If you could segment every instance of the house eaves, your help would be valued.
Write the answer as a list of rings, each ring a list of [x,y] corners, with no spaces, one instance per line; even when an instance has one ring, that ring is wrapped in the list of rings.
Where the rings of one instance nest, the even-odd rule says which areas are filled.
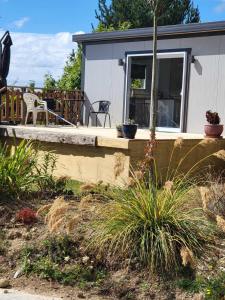
[[[183,24],[166,26],[158,26],[158,38],[161,39],[184,37],[200,36],[211,35],[225,34],[225,21],[218,22],[198,23],[187,24]],[[96,33],[81,34],[73,35],[73,42],[82,43],[103,42],[118,41],[122,41],[142,39],[152,39],[153,33],[153,27],[147,28],[131,29],[123,31],[102,32]]]

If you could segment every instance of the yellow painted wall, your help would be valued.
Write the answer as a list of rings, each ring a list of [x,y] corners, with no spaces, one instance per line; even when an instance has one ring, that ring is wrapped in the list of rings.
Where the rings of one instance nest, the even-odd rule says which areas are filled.
[[[138,140],[126,141],[126,147],[122,141],[122,147],[117,143],[117,149],[114,142],[111,145],[108,139],[105,144],[101,139],[101,146],[81,146],[66,144],[40,142],[41,151],[52,151],[56,154],[57,160],[56,176],[67,176],[73,179],[85,182],[97,182],[101,181],[115,185],[124,185],[128,180],[132,170],[136,168],[137,164],[144,156],[144,149],[147,142],[143,140]],[[166,177],[168,167],[170,160],[172,150],[173,152],[173,158],[171,161],[171,169],[175,169],[181,159],[194,147],[195,147],[183,162],[180,169],[181,171],[186,172],[198,161],[202,159],[208,155],[221,149],[225,149],[225,140],[183,140],[183,144],[181,148],[178,147],[174,149],[174,140],[158,140],[155,154],[160,176],[164,178]],[[225,162],[214,157],[203,161],[201,167],[205,167],[210,164],[216,167],[217,170],[225,168]],[[13,139],[9,138],[6,141],[11,144]]]

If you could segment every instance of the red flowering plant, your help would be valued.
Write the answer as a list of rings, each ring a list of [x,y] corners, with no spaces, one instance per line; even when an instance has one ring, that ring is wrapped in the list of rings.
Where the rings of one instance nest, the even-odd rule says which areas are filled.
[[[25,209],[21,209],[16,215],[16,219],[17,221],[22,223],[25,224],[29,225],[34,223],[37,222],[37,213],[31,209],[29,208],[23,208]]]

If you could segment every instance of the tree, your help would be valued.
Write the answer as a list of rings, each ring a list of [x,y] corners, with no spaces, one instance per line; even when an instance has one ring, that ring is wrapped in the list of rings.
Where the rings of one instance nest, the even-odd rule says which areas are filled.
[[[76,54],[73,49],[72,53],[69,56],[65,66],[63,74],[61,78],[59,79],[58,84],[58,88],[64,90],[68,90],[81,89],[81,75],[82,55],[82,48],[83,47],[79,46],[78,47]]]
[[[98,26],[96,27],[98,28],[93,28],[93,31],[96,32],[109,32],[117,30],[127,30],[131,28],[131,23],[129,22],[125,22],[119,23],[117,27],[115,27],[111,24],[112,25],[106,25],[103,23],[99,22]]]
[[[154,151],[156,143],[156,122],[157,110],[156,112],[157,106],[157,93],[158,95],[157,86],[158,69],[157,58],[157,41],[158,23],[161,18],[170,11],[174,4],[174,0],[147,0],[153,16],[153,51],[152,74],[151,94],[150,103],[150,139],[146,156],[147,162],[149,163],[149,167],[150,179],[153,181],[155,180],[154,175]],[[152,186],[156,186],[154,181]]]
[[[65,66],[64,69],[63,75],[61,77],[58,82],[51,76],[53,75],[47,74],[45,76],[45,80],[44,85],[47,89],[47,86],[53,87],[57,87],[62,90],[68,90],[81,89],[81,77],[82,55],[82,46],[78,46],[78,49],[76,53],[73,50],[72,52],[69,56]],[[124,22],[119,24],[117,28],[115,28],[111,25],[107,27],[102,23],[99,23],[98,27],[95,29],[93,29],[93,31],[98,32],[113,31],[117,29],[122,30],[126,30],[130,28],[131,24],[128,22]]]
[[[117,29],[119,25],[124,22],[130,22],[131,28],[152,27],[153,25],[153,16],[151,8],[149,6],[149,0],[112,0],[111,4],[107,5],[105,0],[99,0],[98,9],[96,12],[96,17],[103,25],[107,27],[112,26]],[[195,7],[192,0],[175,0],[171,2],[167,11],[158,21],[158,25],[172,25],[185,23],[192,23],[200,21],[200,15],[198,7]]]
[[[34,80],[30,80],[28,84],[29,90],[30,92],[34,92],[35,86],[36,84]]]
[[[48,74],[45,74],[44,79],[44,89],[49,91],[51,90],[55,90],[57,87],[57,82],[50,73],[46,73]]]

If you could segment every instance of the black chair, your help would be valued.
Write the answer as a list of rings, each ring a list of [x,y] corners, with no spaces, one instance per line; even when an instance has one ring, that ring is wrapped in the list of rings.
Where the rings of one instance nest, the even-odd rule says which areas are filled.
[[[104,123],[104,127],[105,129],[106,119],[108,115],[110,129],[111,127],[111,119],[109,111],[109,106],[110,108],[111,103],[110,101],[102,100],[100,101],[96,101],[92,103],[90,108],[89,111],[88,118],[88,122],[87,126],[89,126],[89,120],[91,115],[94,114],[95,114],[96,120],[96,128],[97,126],[97,119],[99,114],[104,114],[105,116]],[[96,106],[96,110],[95,108]]]

